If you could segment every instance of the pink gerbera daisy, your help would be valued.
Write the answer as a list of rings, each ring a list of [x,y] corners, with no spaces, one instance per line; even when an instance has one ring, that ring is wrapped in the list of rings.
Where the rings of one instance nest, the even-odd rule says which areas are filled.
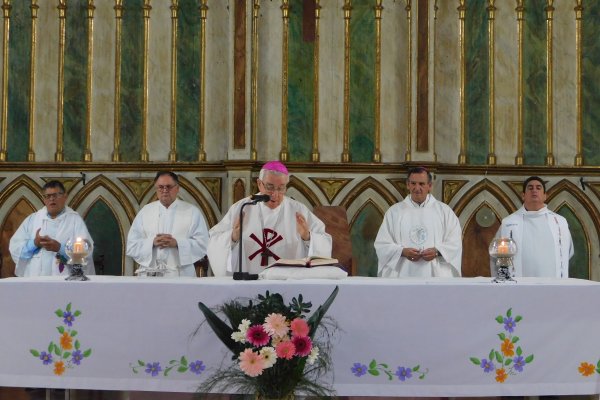
[[[262,325],[255,325],[250,327],[247,331],[246,336],[247,340],[254,346],[263,346],[269,343],[270,338],[267,333],[264,329]]]
[[[263,357],[250,349],[246,349],[240,354],[239,359],[240,360],[239,365],[241,370],[248,376],[255,377],[262,374],[264,367]]]
[[[312,343],[311,339],[307,336],[295,336],[297,337],[293,337],[292,341],[296,350],[296,355],[303,357],[304,356],[308,356],[311,352],[312,347]]]
[[[289,329],[288,323],[286,319],[283,315],[276,313],[271,313],[265,318],[265,322],[263,326],[266,332],[271,336],[280,337],[284,336],[288,333]]]
[[[294,344],[290,341],[282,341],[277,345],[276,350],[277,357],[289,360],[293,357],[296,351]]]
[[[292,333],[293,336],[308,336],[309,331],[309,327],[307,323],[304,319],[300,318],[296,318],[291,322],[290,326]]]

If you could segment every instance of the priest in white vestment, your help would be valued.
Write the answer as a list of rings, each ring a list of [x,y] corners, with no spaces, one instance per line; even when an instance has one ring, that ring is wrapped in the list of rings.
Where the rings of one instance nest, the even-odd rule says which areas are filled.
[[[251,201],[252,197],[245,198],[232,205],[221,221],[210,230],[208,253],[211,268],[215,276],[231,275],[239,270],[239,246],[242,246],[242,272],[257,274],[264,270],[271,263],[279,259],[296,259],[313,256],[331,257],[332,245],[332,238],[325,230],[325,225],[304,205],[284,195],[289,178],[287,169],[280,161],[270,161],[263,166],[257,180],[259,191],[268,201],[246,206],[243,211],[242,232],[240,232],[240,209],[242,205]]]
[[[434,198],[430,193],[432,186],[432,174],[423,167],[415,167],[408,171],[407,186],[411,195],[389,208],[385,215],[374,244],[378,259],[378,276],[395,278],[408,277],[457,277],[461,275],[462,233],[459,220],[450,207]]]
[[[60,181],[53,180],[47,182],[44,186],[42,195],[45,206],[25,219],[11,238],[9,245],[11,256],[16,265],[14,275],[23,277],[36,276],[69,275],[67,263],[69,258],[66,254],[65,247],[68,240],[79,238],[86,239],[93,243],[84,221],[78,213],[66,206],[68,196],[64,186]],[[95,273],[92,253],[85,258],[87,263],[84,269],[84,273],[90,275]]]
[[[132,258],[142,267],[149,269],[160,269],[166,277],[195,277],[196,273],[194,263],[206,255],[206,247],[208,239],[208,231],[204,217],[197,207],[177,198],[179,190],[179,179],[175,173],[165,171],[157,172],[154,182],[158,200],[143,207],[134,220],[129,232],[127,240],[127,255]]]
[[[546,205],[546,192],[545,183],[540,177],[532,176],[525,180],[522,194],[523,206],[514,213],[504,218],[495,237],[512,237],[517,246],[517,252],[513,258],[514,270],[511,274],[517,277],[548,277],[569,278],[569,260],[574,254],[574,249],[570,232],[566,219],[560,215],[549,210]],[[490,259],[492,276],[496,276],[495,259]]]

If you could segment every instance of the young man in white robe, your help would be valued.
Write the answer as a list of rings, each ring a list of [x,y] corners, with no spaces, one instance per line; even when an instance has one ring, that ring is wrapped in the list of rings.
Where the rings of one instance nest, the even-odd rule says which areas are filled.
[[[432,174],[423,167],[415,167],[408,171],[407,184],[410,194],[402,201],[394,205],[386,212],[374,244],[378,259],[378,276],[391,278],[414,277],[457,277],[461,275],[462,233],[459,220],[449,206],[436,200],[430,193],[432,186]]]
[[[160,269],[165,277],[196,277],[195,262],[206,256],[206,247],[208,240],[208,231],[204,217],[197,207],[177,198],[179,190],[179,177],[174,173],[165,171],[157,172],[154,182],[158,200],[143,207],[135,218],[128,234],[126,254],[137,262],[141,267],[152,270]]]
[[[16,265],[14,275],[23,277],[38,276],[68,275],[67,262],[69,258],[65,251],[66,242],[78,238],[86,239],[93,245],[92,239],[82,218],[77,212],[66,206],[68,196],[64,186],[61,182],[53,180],[44,184],[42,196],[45,206],[25,219],[11,238],[9,245],[11,256]],[[92,253],[86,257],[85,274],[91,275],[95,273]]]
[[[513,258],[514,276],[519,277],[548,277],[569,278],[569,260],[574,254],[572,239],[566,219],[560,215],[549,210],[545,203],[547,197],[545,183],[540,177],[532,176],[524,181],[522,194],[523,206],[514,213],[504,218],[495,237],[512,237],[517,246],[517,252]],[[490,259],[492,276],[496,276],[495,259]]]
[[[239,271],[239,246],[242,245],[242,272],[257,274],[264,270],[271,263],[279,259],[298,259],[310,256],[331,257],[332,239],[325,231],[325,225],[305,205],[285,196],[289,177],[287,168],[280,161],[270,161],[262,167],[257,182],[260,194],[269,196],[269,200],[245,207],[243,211],[242,233],[240,230],[240,209],[242,205],[251,201],[251,197],[247,197],[233,204],[221,221],[210,230],[208,253],[211,268],[215,276],[225,276]]]

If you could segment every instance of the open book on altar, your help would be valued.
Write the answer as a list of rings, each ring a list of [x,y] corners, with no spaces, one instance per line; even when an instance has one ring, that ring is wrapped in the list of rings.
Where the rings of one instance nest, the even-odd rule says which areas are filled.
[[[299,259],[280,259],[275,261],[271,263],[268,267],[276,267],[274,266],[283,267],[287,266],[292,267],[305,267],[307,268],[319,266],[337,266],[339,263],[337,259],[319,256],[312,256]]]

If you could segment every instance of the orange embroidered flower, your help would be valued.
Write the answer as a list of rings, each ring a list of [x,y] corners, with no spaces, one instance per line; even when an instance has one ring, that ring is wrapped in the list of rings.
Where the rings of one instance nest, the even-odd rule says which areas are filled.
[[[54,363],[54,374],[59,376],[63,374],[65,371],[64,361],[59,361]]]
[[[578,370],[583,376],[589,376],[595,373],[595,366],[592,364],[586,362],[582,362],[579,367]]]
[[[505,369],[503,368],[501,368],[496,370],[496,376],[495,380],[500,383],[502,383],[507,379],[507,375]]]
[[[71,350],[73,347],[72,342],[72,338],[68,332],[64,332],[60,338],[60,343],[61,347],[65,350]]]
[[[501,345],[501,350],[504,356],[514,356],[514,345],[509,338],[506,338]]]

